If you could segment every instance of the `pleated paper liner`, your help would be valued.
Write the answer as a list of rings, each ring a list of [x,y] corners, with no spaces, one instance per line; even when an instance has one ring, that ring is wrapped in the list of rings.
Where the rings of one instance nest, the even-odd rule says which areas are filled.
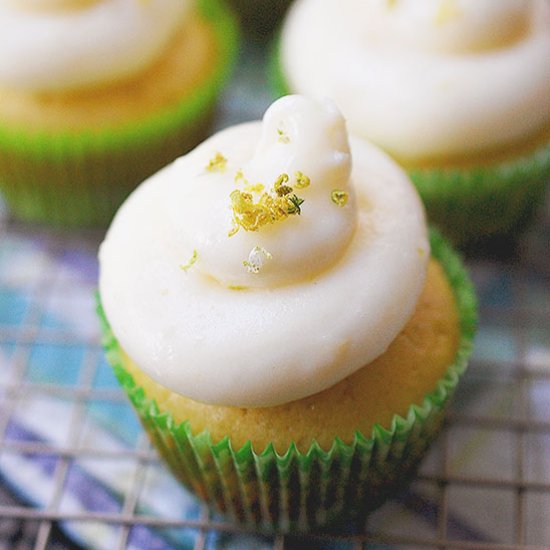
[[[153,443],[168,465],[176,478],[214,509],[234,521],[265,530],[292,531],[306,531],[323,527],[332,529],[360,527],[367,514],[406,485],[414,474],[427,448],[436,436],[443,422],[445,408],[467,366],[476,324],[476,300],[472,285],[459,258],[437,232],[431,231],[432,254],[442,265],[454,293],[460,320],[461,337],[455,359],[435,388],[420,404],[410,406],[406,418],[395,415],[389,429],[376,425],[371,434],[356,433],[352,443],[346,443],[336,437],[330,449],[322,449],[314,442],[306,452],[300,452],[293,443],[283,455],[276,452],[272,444],[261,452],[255,452],[249,441],[240,448],[233,448],[230,433],[221,441],[213,442],[208,432],[194,433],[187,422],[177,424],[169,412],[160,410],[156,402],[148,397],[144,389],[136,385],[133,378],[124,367],[121,350],[107,322],[100,303],[98,309],[101,320],[107,357]]]
[[[550,139],[531,152],[511,157],[501,162],[467,169],[459,167],[437,168],[411,168],[408,172],[418,191],[425,205],[430,221],[441,229],[450,239],[459,244],[473,243],[491,236],[501,236],[512,239],[518,236],[534,221],[537,213],[544,201],[546,189],[550,180]]]
[[[550,181],[550,120],[549,126],[537,135],[528,143],[510,149],[509,154],[503,153],[494,160],[485,160],[481,155],[478,163],[451,163],[440,166],[404,167],[415,185],[425,205],[430,223],[436,226],[457,245],[465,245],[492,236],[515,238],[532,223],[545,198],[545,191]],[[269,82],[275,97],[279,97],[293,92],[283,71],[280,55],[280,36],[273,45],[269,63]]]
[[[236,58],[239,39],[238,27],[232,13],[222,0],[198,0],[198,8],[205,19],[212,22],[219,51],[216,65],[207,78],[178,103],[144,119],[116,127],[98,130],[66,131],[53,134],[0,127],[0,190],[14,215],[26,221],[72,226],[106,226],[122,202],[133,189],[147,177],[200,142],[207,136],[217,99],[230,74]]]

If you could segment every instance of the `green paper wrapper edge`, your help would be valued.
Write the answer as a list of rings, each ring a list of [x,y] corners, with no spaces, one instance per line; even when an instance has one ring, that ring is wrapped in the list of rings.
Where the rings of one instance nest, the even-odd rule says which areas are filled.
[[[24,128],[0,127],[0,187],[14,213],[25,220],[65,225],[106,225],[122,201],[137,184],[163,166],[201,141],[206,135],[212,118],[215,102],[232,71],[238,54],[240,35],[235,16],[223,0],[198,0],[197,9],[206,20],[212,21],[219,52],[217,63],[209,76],[180,101],[142,119],[95,131],[86,129],[51,133],[47,131],[26,132]]]
[[[504,161],[482,164],[465,168],[453,165],[437,167],[405,168],[423,200],[431,224],[435,225],[456,244],[471,243],[489,236],[501,236],[513,238],[525,230],[534,219],[544,199],[547,186],[550,182],[550,139],[532,150],[514,155]],[[268,66],[268,77],[270,88],[276,98],[292,93],[281,64],[281,33],[272,43]]]
[[[395,414],[389,430],[377,424],[369,436],[358,432],[350,445],[336,438],[330,450],[321,449],[315,441],[306,452],[300,452],[293,443],[284,454],[280,454],[270,445],[260,453],[254,451],[249,441],[239,449],[232,449],[230,435],[215,444],[207,430],[194,435],[187,421],[177,425],[170,413],[161,411],[155,401],[148,398],[123,366],[118,343],[111,331],[98,298],[98,308],[107,358],[154,444],[176,477],[198,496],[235,521],[269,530],[292,531],[306,531],[320,526],[353,525],[363,522],[367,514],[405,484],[414,474],[421,458],[443,422],[445,408],[467,366],[477,323],[477,303],[473,287],[460,259],[441,235],[433,229],[430,233],[432,254],[442,265],[454,294],[460,319],[461,339],[454,361],[436,387],[419,405],[411,405],[406,418]]]
[[[528,154],[520,155],[499,163],[465,169],[451,167],[447,168],[411,169],[408,173],[424,203],[430,222],[436,225],[452,240],[458,244],[472,243],[487,237],[500,236],[513,239],[520,235],[534,220],[540,207],[543,203],[547,186],[550,181],[550,141]]]

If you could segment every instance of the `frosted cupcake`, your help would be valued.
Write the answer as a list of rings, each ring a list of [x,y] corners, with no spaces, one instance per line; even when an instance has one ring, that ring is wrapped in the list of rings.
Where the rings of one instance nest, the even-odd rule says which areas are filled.
[[[421,203],[407,176],[382,152],[358,138],[348,139],[345,123],[333,103],[289,95],[272,105],[262,121],[239,125],[217,134],[139,186],[118,212],[100,250],[100,308],[109,360],[156,446],[180,481],[218,510],[239,521],[270,528],[303,530],[340,521],[361,519],[412,476],[423,453],[441,425],[444,409],[466,365],[476,318],[473,292],[459,261],[440,237],[429,239]]]
[[[0,188],[14,214],[25,220],[77,225],[106,225],[122,201],[139,182],[204,138],[216,99],[229,73],[235,54],[237,36],[234,22],[221,0],[152,0],[145,2],[134,0],[27,0],[18,2],[8,0],[0,3]]]
[[[524,225],[542,199],[544,187],[550,176],[550,5],[547,0],[351,0],[319,2],[312,0],[297,0],[287,18],[282,32],[276,70],[279,92],[322,93],[334,98],[350,122],[350,131],[371,140],[386,150],[406,168],[426,205],[429,217],[457,240],[468,240],[488,235],[512,233]]]

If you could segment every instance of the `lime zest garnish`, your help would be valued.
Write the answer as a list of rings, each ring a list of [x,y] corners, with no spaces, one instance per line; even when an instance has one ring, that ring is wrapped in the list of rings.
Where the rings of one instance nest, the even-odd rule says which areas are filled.
[[[247,183],[245,187],[245,191],[249,193],[260,193],[264,191],[265,187],[264,185],[260,183],[252,184]]]
[[[340,207],[344,207],[347,203],[349,198],[349,194],[343,190],[335,189],[331,192],[331,199],[333,203]]]
[[[285,184],[290,180],[288,174],[283,173],[278,176],[269,192],[263,191],[259,197],[255,198],[254,193],[249,191],[249,186],[244,191],[237,189],[233,190],[230,194],[231,208],[233,212],[233,226],[228,233],[229,237],[233,236],[241,227],[247,231],[257,231],[264,226],[287,218],[292,215],[300,215],[304,200],[293,193],[293,188]],[[255,188],[260,190],[260,184],[256,184]],[[243,175],[241,179],[246,180]]]
[[[207,172],[224,172],[227,164],[227,160],[220,152],[216,152],[206,167]]]
[[[295,186],[298,189],[302,189],[308,187],[310,184],[310,178],[302,173],[301,171],[296,171],[295,174],[296,181]]]
[[[180,265],[180,269],[186,272],[196,263],[198,256],[198,254],[196,248],[193,252],[192,256],[188,262],[188,263],[184,265]]]
[[[284,173],[281,173],[277,178],[274,184],[274,190],[277,191],[280,186],[288,182],[289,178],[288,174]]]
[[[288,198],[288,199],[291,204],[291,206],[289,206],[288,214],[294,214],[301,215],[301,206],[304,202],[304,199],[297,197],[294,193],[292,196]]]
[[[278,128],[277,131],[279,138],[278,136],[278,141],[281,143],[287,144],[290,143],[290,139],[289,137],[282,129]]]
[[[252,274],[259,274],[264,264],[264,260],[271,260],[272,256],[269,252],[262,247],[257,245],[250,252],[248,260],[243,260],[243,266],[246,267],[248,272]]]
[[[247,184],[249,184],[248,183],[244,176],[242,169],[238,169],[236,173],[234,179],[235,183],[244,182]]]
[[[293,190],[293,188],[289,186],[285,185],[280,185],[276,190],[278,196],[283,197],[289,195]]]

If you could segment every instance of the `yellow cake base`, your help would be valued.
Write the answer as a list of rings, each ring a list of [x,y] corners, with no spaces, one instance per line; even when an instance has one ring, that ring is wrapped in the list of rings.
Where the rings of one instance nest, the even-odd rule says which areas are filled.
[[[442,378],[455,357],[460,336],[459,321],[452,290],[439,264],[432,260],[429,266],[427,281],[413,317],[383,355],[359,371],[332,387],[315,395],[281,406],[266,408],[241,408],[206,405],[173,393],[154,381],[140,370],[127,355],[123,355],[123,366],[133,377],[137,386],[141,386],[149,398],[155,400],[161,412],[169,411],[177,423],[188,420],[194,433],[207,429],[216,443],[229,434],[234,450],[250,439],[256,452],[260,452],[271,442],[279,452],[285,452],[293,441],[300,450],[306,451],[314,439],[327,451],[332,445],[336,436],[346,443],[353,441],[355,430],[369,435],[376,423],[388,429],[395,414],[405,416],[411,404],[421,404],[426,394],[434,390],[437,382]]]

